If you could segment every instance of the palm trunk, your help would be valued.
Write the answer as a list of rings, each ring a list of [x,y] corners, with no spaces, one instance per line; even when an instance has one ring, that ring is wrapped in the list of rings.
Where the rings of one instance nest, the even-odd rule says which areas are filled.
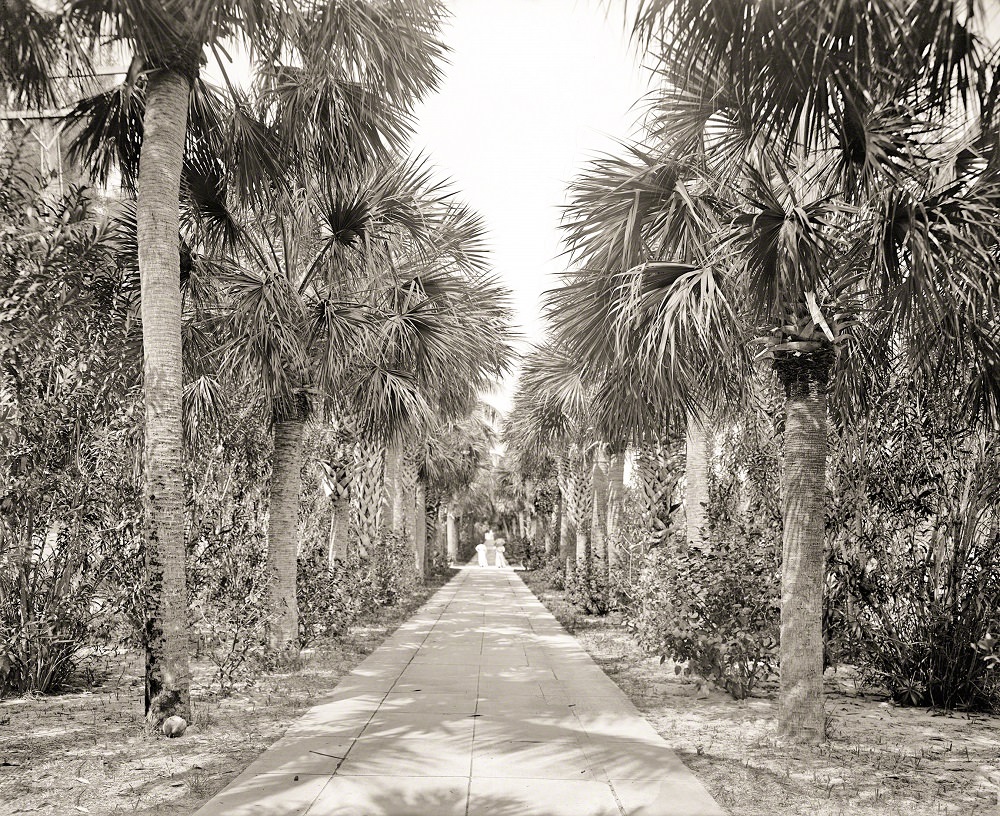
[[[277,422],[274,429],[274,450],[268,531],[268,561],[270,573],[269,606],[273,617],[268,626],[268,643],[272,649],[283,650],[298,643],[298,615],[296,591],[298,544],[298,514],[301,489],[302,446],[305,424],[301,411],[298,416],[289,417]]]
[[[589,457],[578,451],[571,459],[571,468],[575,471],[571,509],[575,531],[575,552],[576,568],[587,571],[589,566],[590,546],[590,520],[592,513],[592,487],[593,483],[592,464],[588,461]]]
[[[445,556],[445,560],[447,560],[447,506],[445,502],[439,498],[437,507],[436,516],[433,532],[434,551]]]
[[[573,549],[576,541],[575,515],[573,511],[573,505],[575,493],[575,473],[569,463],[564,460],[560,460],[557,471],[561,498],[560,502],[561,510],[559,552],[562,560],[566,565],[567,576],[572,572],[574,563]]]
[[[395,500],[398,511],[399,518],[397,531],[406,538],[415,549],[416,544],[415,539],[417,518],[416,505],[417,499],[418,467],[414,457],[403,452],[400,456],[396,480],[397,497]],[[394,508],[394,515],[398,512]]]
[[[685,503],[685,517],[687,541],[690,546],[699,547],[704,546],[707,528],[709,436],[700,420],[690,413],[687,418],[685,476],[686,480]]]
[[[546,557],[550,557],[554,552],[559,552],[560,550],[562,519],[562,504],[561,495],[557,493],[553,500],[553,503],[549,525],[546,531],[545,546],[545,553]]]
[[[382,524],[385,459],[385,447],[375,443],[359,441],[355,446],[354,453],[355,464],[351,485],[351,524],[354,538],[358,543],[362,556],[367,556],[377,541]]]
[[[449,564],[458,564],[458,519],[453,504],[449,503],[447,510],[447,553]]]
[[[609,571],[614,568],[618,560],[618,541],[617,534],[619,526],[624,492],[624,471],[625,453],[622,451],[611,456],[608,471],[607,512],[606,518],[607,554]]]
[[[650,524],[649,533],[650,544],[661,541],[666,534],[670,524],[678,477],[679,465],[675,441],[667,439],[644,444],[637,450],[634,465],[638,482],[642,493],[643,507]]]
[[[388,527],[394,532],[402,534],[403,529],[403,496],[400,481],[400,473],[402,453],[402,446],[400,442],[396,441],[388,446],[385,458],[384,477],[385,499],[385,519]]]
[[[426,486],[423,481],[418,479],[415,484],[414,499],[413,527],[414,533],[414,553],[418,578],[422,582],[426,580],[427,562]]]
[[[191,80],[171,70],[152,71],[147,82],[143,145],[141,149],[136,210],[144,359],[145,438],[144,445],[145,631],[145,710],[147,719],[156,725],[176,714],[190,720],[190,681],[184,529],[185,503],[183,456],[181,310],[179,236],[179,190]]]
[[[775,364],[786,391],[786,416],[782,494],[783,532],[780,648],[779,734],[795,742],[821,742],[826,737],[823,692],[823,643],[822,620],[824,575],[825,487],[828,429],[825,386],[829,362],[820,352],[818,360],[799,361],[783,360]]]
[[[605,445],[599,445],[592,470],[592,499],[591,544],[592,554],[596,569],[602,570],[606,573],[608,568],[607,535],[608,478],[609,462]]]
[[[334,502],[332,511],[328,551],[328,560],[329,566],[332,570],[338,562],[342,564],[346,563],[349,553],[349,546],[350,508],[349,501],[346,496],[342,499],[338,499]]]

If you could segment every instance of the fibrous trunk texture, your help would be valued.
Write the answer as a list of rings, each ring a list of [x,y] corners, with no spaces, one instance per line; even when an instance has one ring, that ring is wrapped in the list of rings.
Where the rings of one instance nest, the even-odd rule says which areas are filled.
[[[359,441],[354,448],[354,469],[351,487],[352,536],[358,543],[362,556],[367,556],[378,539],[383,517],[384,476],[386,452],[385,446],[369,441]]]
[[[545,554],[547,557],[560,550],[562,518],[562,505],[561,494],[559,492],[553,499],[550,522],[547,527],[545,542]]]
[[[414,530],[414,555],[418,578],[422,581],[426,580],[427,564],[427,522],[426,485],[422,480],[416,479],[414,489],[413,526]]]
[[[305,422],[299,415],[276,422],[274,429],[274,449],[268,532],[268,564],[270,573],[269,596],[269,609],[271,616],[268,627],[268,642],[271,649],[282,650],[298,644],[298,613],[296,591],[296,582],[298,547],[298,513],[301,488],[302,446]]]
[[[453,505],[449,504],[447,511],[447,555],[449,563],[454,564],[458,562],[458,515]]]
[[[607,555],[609,570],[614,567],[618,559],[617,545],[618,546],[617,534],[619,526],[624,492],[624,467],[625,461],[624,452],[617,452],[610,457],[608,470],[607,509],[606,519]]]
[[[578,449],[570,452],[569,469],[573,471],[572,490],[568,507],[575,532],[575,554],[576,568],[587,570],[589,562],[590,542],[590,522],[592,514],[592,492],[593,476],[591,459],[582,451]]]
[[[350,507],[350,489],[352,477],[352,469],[347,460],[347,456],[342,456],[339,461],[329,485],[332,509],[328,549],[328,563],[332,570],[338,563],[345,564],[349,555]]]
[[[575,474],[565,457],[557,462],[557,477],[560,495],[560,505],[561,509],[559,541],[559,552],[562,562],[566,565],[567,575],[572,571],[575,560],[574,550],[576,539],[576,531],[573,521],[572,504],[575,491]]]
[[[182,373],[179,228],[179,191],[191,80],[173,71],[159,70],[148,77],[136,207],[144,360],[145,443],[144,466],[145,611],[145,710],[148,720],[156,724],[175,714],[190,720],[190,680],[184,528],[185,491],[183,466]]]
[[[703,546],[706,533],[708,494],[708,480],[710,445],[709,435],[700,419],[689,414],[687,418],[685,476],[686,481],[685,500],[685,518],[687,539],[689,546]]]
[[[416,523],[417,519],[416,504],[417,498],[416,494],[419,470],[416,459],[405,451],[400,456],[396,479],[397,503],[400,519],[398,523],[398,531],[407,538],[411,545],[415,544]]]
[[[386,450],[384,471],[385,503],[384,518],[387,525],[393,532],[403,534],[403,498],[400,481],[400,470],[402,454],[402,446],[398,441],[389,445]]]
[[[609,459],[605,445],[599,445],[594,460],[592,471],[592,507],[591,530],[591,549],[594,569],[606,573],[608,568],[607,537],[607,517],[609,478]]]
[[[669,526],[674,507],[675,494],[681,466],[679,448],[676,440],[666,438],[646,443],[637,448],[634,465],[646,517],[649,521],[649,541],[654,544],[663,540]]]
[[[787,391],[782,484],[783,537],[780,651],[779,733],[789,741],[815,743],[825,740],[825,721],[823,697],[823,645],[822,622],[824,573],[825,487],[828,427],[825,386],[828,366],[821,358],[813,368],[785,361],[775,365]]]

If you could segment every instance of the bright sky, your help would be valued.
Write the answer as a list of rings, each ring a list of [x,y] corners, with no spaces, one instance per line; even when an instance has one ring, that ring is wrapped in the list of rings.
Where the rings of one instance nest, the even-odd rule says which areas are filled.
[[[646,92],[645,76],[630,50],[621,7],[597,0],[449,0],[453,18],[443,34],[452,51],[443,88],[417,111],[419,122],[413,148],[428,153],[442,172],[451,177],[470,205],[483,214],[491,233],[496,272],[512,291],[520,329],[529,341],[540,341],[543,331],[540,309],[541,293],[557,285],[556,274],[564,269],[557,225],[568,182],[590,156],[614,149],[614,138],[624,138],[632,132],[639,113],[634,103]],[[498,404],[506,408],[510,382]]]

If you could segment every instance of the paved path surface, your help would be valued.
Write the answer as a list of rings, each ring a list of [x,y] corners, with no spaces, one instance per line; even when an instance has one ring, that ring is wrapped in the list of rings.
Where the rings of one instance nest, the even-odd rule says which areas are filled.
[[[721,816],[723,812],[617,687],[531,593],[513,570],[465,568],[336,687],[330,701],[312,709],[221,793],[197,812],[197,816],[568,816]]]

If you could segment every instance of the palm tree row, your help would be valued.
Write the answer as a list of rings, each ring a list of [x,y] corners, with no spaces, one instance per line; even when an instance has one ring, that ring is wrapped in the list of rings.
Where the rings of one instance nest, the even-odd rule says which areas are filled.
[[[183,439],[198,423],[184,416],[185,404],[210,416],[213,390],[234,382],[257,400],[273,426],[274,450],[268,544],[277,617],[270,640],[280,649],[296,639],[295,585],[296,527],[303,427],[309,419],[333,418],[352,432],[359,447],[383,448],[419,438],[472,411],[477,390],[504,370],[508,359],[505,294],[485,271],[481,223],[419,162],[398,159],[411,130],[413,105],[438,83],[445,48],[437,33],[445,12],[438,2],[294,2],[139,0],[113,4],[68,0],[49,13],[29,3],[4,7],[0,29],[25,45],[0,72],[11,105],[69,104],[73,153],[101,183],[117,173],[135,205],[124,207],[141,283],[145,399],[146,711],[153,723],[175,713],[189,718],[185,575]],[[101,90],[94,75],[96,58],[107,48],[120,48],[132,60],[121,84]],[[252,85],[245,89],[224,72],[229,49],[244,50],[251,63]],[[208,60],[223,70],[224,88],[214,88],[201,75]],[[368,506],[361,516],[378,521],[378,510]],[[381,507],[381,488],[368,492]]]
[[[652,0],[635,5],[635,36],[654,62],[658,79],[642,140],[625,144],[621,155],[597,159],[574,183],[565,221],[572,268],[566,286],[551,295],[552,345],[591,393],[592,444],[617,438],[641,450],[646,443],[669,449],[669,440],[686,436],[685,509],[689,544],[704,542],[706,428],[736,422],[750,405],[768,404],[771,392],[781,393],[783,530],[779,732],[794,741],[824,739],[822,602],[827,435],[831,420],[848,423],[865,411],[866,395],[894,370],[933,380],[963,374],[970,420],[995,416],[997,388],[996,308],[1000,271],[994,227],[1000,212],[995,120],[997,55],[986,39],[983,9],[950,3],[856,2],[731,3],[726,0]]]

